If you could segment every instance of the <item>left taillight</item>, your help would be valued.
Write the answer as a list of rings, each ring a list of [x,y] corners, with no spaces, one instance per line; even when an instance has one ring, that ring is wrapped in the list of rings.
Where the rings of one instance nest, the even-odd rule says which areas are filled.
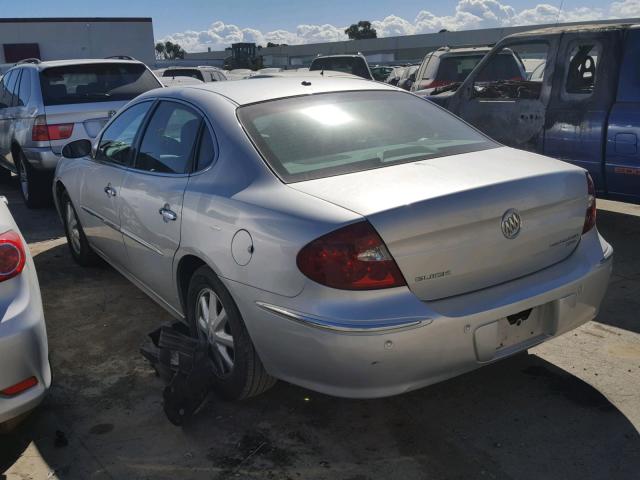
[[[351,290],[370,290],[396,287],[406,285],[404,278],[379,235],[367,221],[352,224],[329,233],[311,242],[301,249],[297,256],[297,265],[300,271],[309,278],[323,285],[338,289]]]
[[[586,173],[587,187],[587,199],[588,201],[584,224],[582,233],[584,234],[591,230],[596,224],[596,192],[595,185],[592,178],[589,173]]]
[[[74,124],[72,123],[58,124],[47,124],[46,118],[43,114],[36,118],[32,127],[32,141],[49,141],[62,140],[70,138],[73,132]]]
[[[10,279],[20,274],[24,267],[26,260],[25,248],[21,238],[16,232],[10,230],[0,234],[0,282]]]

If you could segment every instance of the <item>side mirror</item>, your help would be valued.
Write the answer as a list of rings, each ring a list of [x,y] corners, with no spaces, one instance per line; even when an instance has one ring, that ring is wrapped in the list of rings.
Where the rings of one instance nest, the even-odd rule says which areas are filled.
[[[66,158],[72,159],[79,158],[90,155],[92,147],[92,143],[86,139],[80,139],[71,142],[65,145],[62,150],[62,156]]]
[[[415,82],[416,78],[416,73],[412,73],[409,77],[409,80],[413,82]]]

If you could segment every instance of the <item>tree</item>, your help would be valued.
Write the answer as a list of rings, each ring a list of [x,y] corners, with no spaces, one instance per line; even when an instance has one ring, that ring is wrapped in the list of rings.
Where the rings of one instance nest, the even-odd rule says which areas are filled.
[[[168,41],[163,42],[158,42],[155,46],[156,58],[162,60],[183,59],[185,55],[185,51],[179,44]]]
[[[275,47],[285,47],[289,45],[287,44],[279,44],[271,42],[267,42],[266,48]]]
[[[377,33],[375,29],[371,27],[371,22],[367,21],[360,21],[356,24],[353,24],[345,30],[345,34],[347,34],[350,39],[355,40],[377,38]]]

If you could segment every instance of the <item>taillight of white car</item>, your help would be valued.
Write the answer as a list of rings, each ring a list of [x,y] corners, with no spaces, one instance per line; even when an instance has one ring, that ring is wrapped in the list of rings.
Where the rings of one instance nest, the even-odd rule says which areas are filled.
[[[0,234],[0,283],[20,274],[24,267],[26,259],[25,247],[19,234],[11,230]]]
[[[583,234],[589,232],[596,224],[596,194],[595,185],[591,176],[586,172],[586,176],[588,191],[588,202],[583,230]]]
[[[297,264],[300,271],[309,278],[323,285],[338,289],[353,290],[370,290],[397,287],[407,285],[395,261],[391,256],[381,238],[375,230],[367,221],[352,224],[329,233],[309,243],[298,253]]]

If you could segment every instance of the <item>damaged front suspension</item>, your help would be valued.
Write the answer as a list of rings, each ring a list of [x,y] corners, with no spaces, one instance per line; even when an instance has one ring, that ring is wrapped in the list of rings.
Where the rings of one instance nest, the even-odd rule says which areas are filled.
[[[213,372],[208,352],[208,346],[205,342],[193,337],[186,325],[180,322],[170,325],[166,325],[159,328],[150,333],[151,345],[147,345],[141,348],[141,354],[151,363],[158,375],[166,385],[163,391],[163,405],[164,411],[169,421],[175,425],[180,426],[186,423],[202,408],[213,388]]]

